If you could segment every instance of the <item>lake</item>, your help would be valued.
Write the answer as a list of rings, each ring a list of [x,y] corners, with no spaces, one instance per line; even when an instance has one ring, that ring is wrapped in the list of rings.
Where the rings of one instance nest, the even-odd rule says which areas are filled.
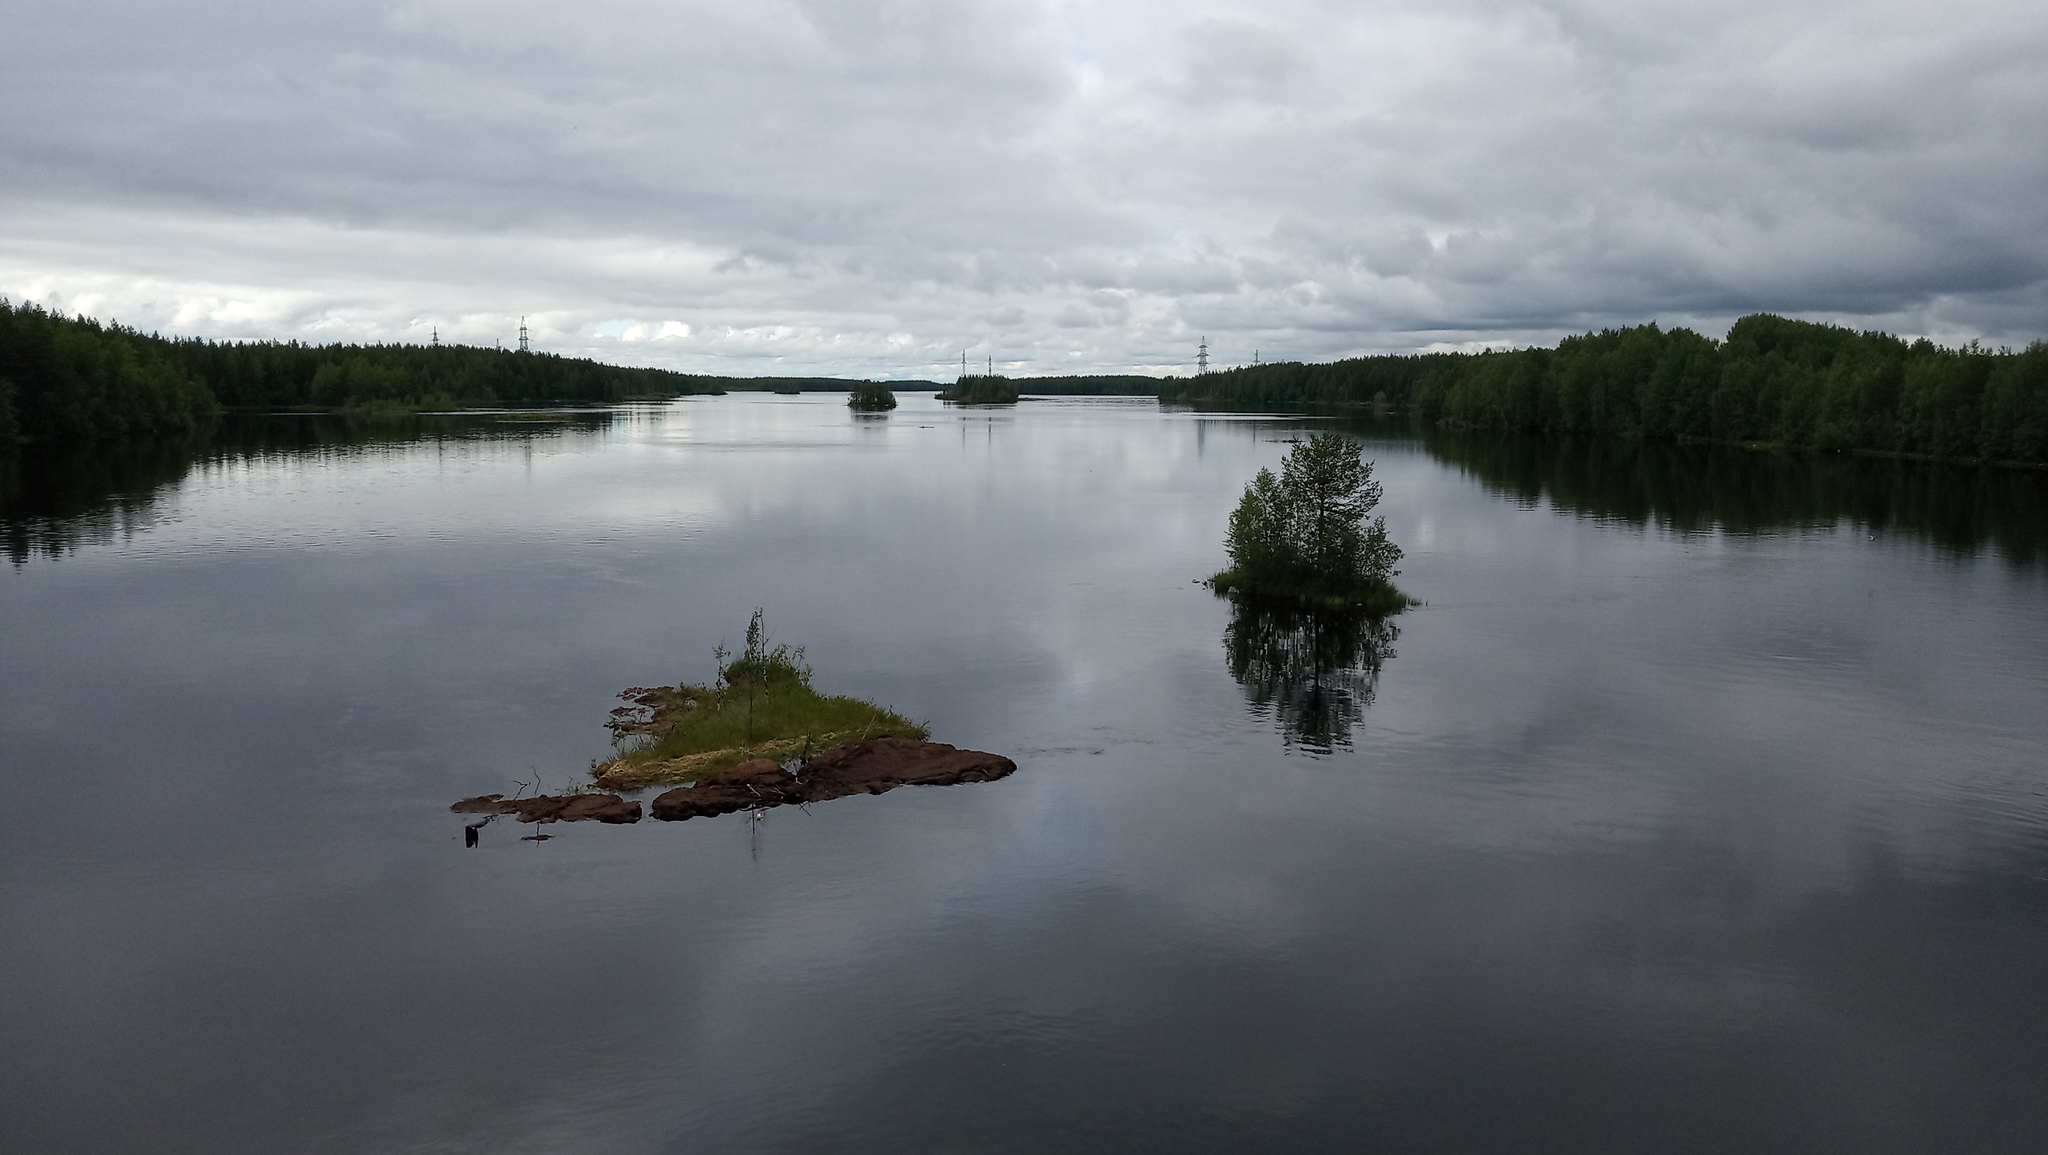
[[[0,880],[0,1149],[23,1152],[2044,1151],[2048,1146],[2048,490],[2041,474],[1710,450],[1467,438],[1359,422],[1415,609],[1359,636],[1242,615],[1203,587],[1243,484],[1318,420],[1170,412],[1145,399],[1067,399],[963,410],[911,395],[887,417],[850,414],[840,396],[742,394],[579,414],[446,417],[373,428],[302,416],[236,421],[212,444],[22,464],[0,484]],[[610,751],[603,722],[622,688],[707,679],[758,606],[776,640],[804,645],[821,691],[866,696],[929,724],[936,740],[1012,756],[1010,778],[679,823],[491,826],[466,850],[458,797],[573,784]]]

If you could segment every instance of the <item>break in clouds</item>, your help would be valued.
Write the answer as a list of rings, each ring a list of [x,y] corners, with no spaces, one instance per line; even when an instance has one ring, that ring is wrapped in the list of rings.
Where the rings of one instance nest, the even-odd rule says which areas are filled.
[[[542,349],[706,372],[941,377],[965,351],[1015,372],[1185,371],[1203,334],[1222,363],[1551,340],[1568,332],[1652,320],[1720,335],[1730,318],[1759,309],[1953,341],[2023,344],[2048,330],[2048,8],[2022,0],[1620,0],[1440,3],[697,2],[420,0],[390,4],[5,0],[0,41],[0,293],[174,334],[318,340],[509,342],[523,313]]]

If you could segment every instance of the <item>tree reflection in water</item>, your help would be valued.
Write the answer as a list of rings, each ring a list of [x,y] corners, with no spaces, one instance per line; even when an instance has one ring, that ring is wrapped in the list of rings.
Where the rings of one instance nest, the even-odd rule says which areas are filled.
[[[1306,610],[1237,598],[1223,639],[1232,677],[1242,685],[1255,715],[1273,717],[1285,742],[1315,755],[1351,748],[1351,732],[1372,702],[1382,663],[1395,656],[1393,645],[1399,630],[1389,618],[1347,611]]]
[[[392,446],[496,442],[532,444],[599,432],[617,423],[655,419],[651,412],[615,408],[501,411],[460,414],[425,414],[372,418],[322,414],[229,416],[206,434],[25,449],[0,445],[0,552],[17,568],[36,558],[58,558],[89,542],[105,542],[146,529],[159,519],[158,498],[195,471],[240,461],[299,459],[305,461]]]

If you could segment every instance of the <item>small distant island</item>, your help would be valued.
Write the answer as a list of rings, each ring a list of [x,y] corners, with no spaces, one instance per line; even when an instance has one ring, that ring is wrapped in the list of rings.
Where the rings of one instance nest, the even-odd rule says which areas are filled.
[[[1378,615],[1396,613],[1416,603],[1391,583],[1403,551],[1387,537],[1384,517],[1365,520],[1383,495],[1358,442],[1336,433],[1322,433],[1296,443],[1285,457],[1280,475],[1262,468],[1249,485],[1231,518],[1225,545],[1233,566],[1208,579],[1216,592],[1311,609],[1347,610]]]
[[[849,407],[857,411],[878,412],[896,409],[898,402],[894,392],[887,383],[875,381],[861,381],[855,383],[851,389],[848,403]]]
[[[1016,404],[1021,394],[1016,383],[1005,376],[991,375],[962,375],[950,389],[940,391],[937,395],[939,400],[962,404],[985,405]]]

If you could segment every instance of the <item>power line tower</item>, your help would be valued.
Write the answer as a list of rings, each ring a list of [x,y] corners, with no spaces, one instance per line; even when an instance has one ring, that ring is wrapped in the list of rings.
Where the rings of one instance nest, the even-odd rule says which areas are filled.
[[[434,326],[432,330],[431,338],[430,342],[433,347],[438,347],[440,343],[438,339],[438,326]]]
[[[526,319],[522,315],[518,338],[518,352],[525,353],[530,353],[529,334]]]
[[[1204,374],[1208,371],[1209,353],[1205,335],[1199,344],[1197,361],[1199,374]]]

